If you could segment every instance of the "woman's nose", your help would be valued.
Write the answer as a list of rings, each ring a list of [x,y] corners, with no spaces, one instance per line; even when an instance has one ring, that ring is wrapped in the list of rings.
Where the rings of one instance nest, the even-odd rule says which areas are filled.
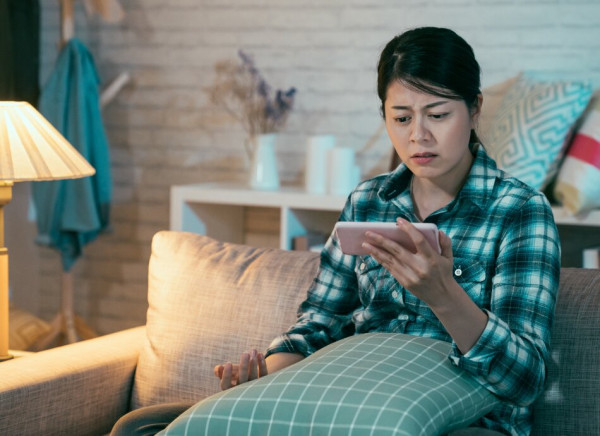
[[[428,140],[430,136],[430,132],[425,125],[423,120],[416,119],[412,126],[411,137],[410,135],[410,140],[414,142],[418,142]]]

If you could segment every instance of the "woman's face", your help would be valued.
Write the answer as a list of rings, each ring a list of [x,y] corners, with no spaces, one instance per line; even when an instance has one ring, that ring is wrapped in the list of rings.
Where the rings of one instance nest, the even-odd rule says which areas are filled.
[[[398,81],[393,81],[388,88],[385,104],[385,121],[388,134],[398,155],[417,178],[428,179],[441,186],[450,187],[458,186],[468,174],[472,160],[472,155],[468,147],[471,129],[475,127],[481,104],[481,95],[477,108],[471,111],[463,100],[453,100],[421,92],[408,88]]]

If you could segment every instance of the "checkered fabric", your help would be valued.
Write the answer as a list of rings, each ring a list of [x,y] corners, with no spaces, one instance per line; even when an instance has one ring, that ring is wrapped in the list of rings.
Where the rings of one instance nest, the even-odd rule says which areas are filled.
[[[444,434],[454,429],[464,427],[489,411],[499,402],[466,372],[451,365],[447,358],[451,346],[448,342],[401,334],[373,333],[354,336],[334,343],[295,365],[268,376],[226,391],[203,400],[178,418],[161,435],[240,435],[259,436],[304,435],[359,436],[367,435],[388,436],[431,436]]]

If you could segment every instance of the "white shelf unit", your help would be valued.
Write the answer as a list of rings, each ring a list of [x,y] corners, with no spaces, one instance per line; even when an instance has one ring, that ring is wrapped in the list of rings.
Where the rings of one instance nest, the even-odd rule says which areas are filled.
[[[268,191],[252,190],[240,185],[219,183],[172,186],[170,201],[170,226],[171,230],[187,231],[206,235],[222,241],[244,243],[244,208],[249,207],[260,207],[278,209],[280,218],[279,235],[279,246],[283,249],[291,249],[293,238],[304,234],[309,230],[330,233],[344,205],[346,197],[335,195],[317,195],[308,193],[299,187],[282,187],[276,191]]]
[[[329,234],[344,205],[346,197],[337,195],[318,195],[305,192],[302,187],[283,187],[276,191],[268,191],[252,190],[240,185],[220,183],[172,186],[170,201],[170,226],[172,230],[187,231],[206,235],[222,241],[244,243],[244,207],[260,207],[278,209],[280,213],[279,246],[283,249],[290,249],[294,237],[304,234],[309,230],[317,231]],[[563,208],[553,208],[556,224],[567,225],[600,227],[600,209],[581,216],[572,216]]]
[[[592,227],[600,227],[600,210],[595,210],[579,215],[574,216],[570,213],[563,207],[554,207],[552,208],[556,224],[561,225],[587,226]]]

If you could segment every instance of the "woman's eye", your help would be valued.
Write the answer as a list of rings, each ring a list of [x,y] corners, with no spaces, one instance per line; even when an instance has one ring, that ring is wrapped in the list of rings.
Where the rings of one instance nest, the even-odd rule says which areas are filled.
[[[440,120],[444,118],[449,114],[447,113],[442,113],[440,114],[430,114],[431,119]]]
[[[397,122],[403,124],[409,121],[410,119],[410,117],[408,116],[404,116],[402,117],[396,117],[395,120]]]

